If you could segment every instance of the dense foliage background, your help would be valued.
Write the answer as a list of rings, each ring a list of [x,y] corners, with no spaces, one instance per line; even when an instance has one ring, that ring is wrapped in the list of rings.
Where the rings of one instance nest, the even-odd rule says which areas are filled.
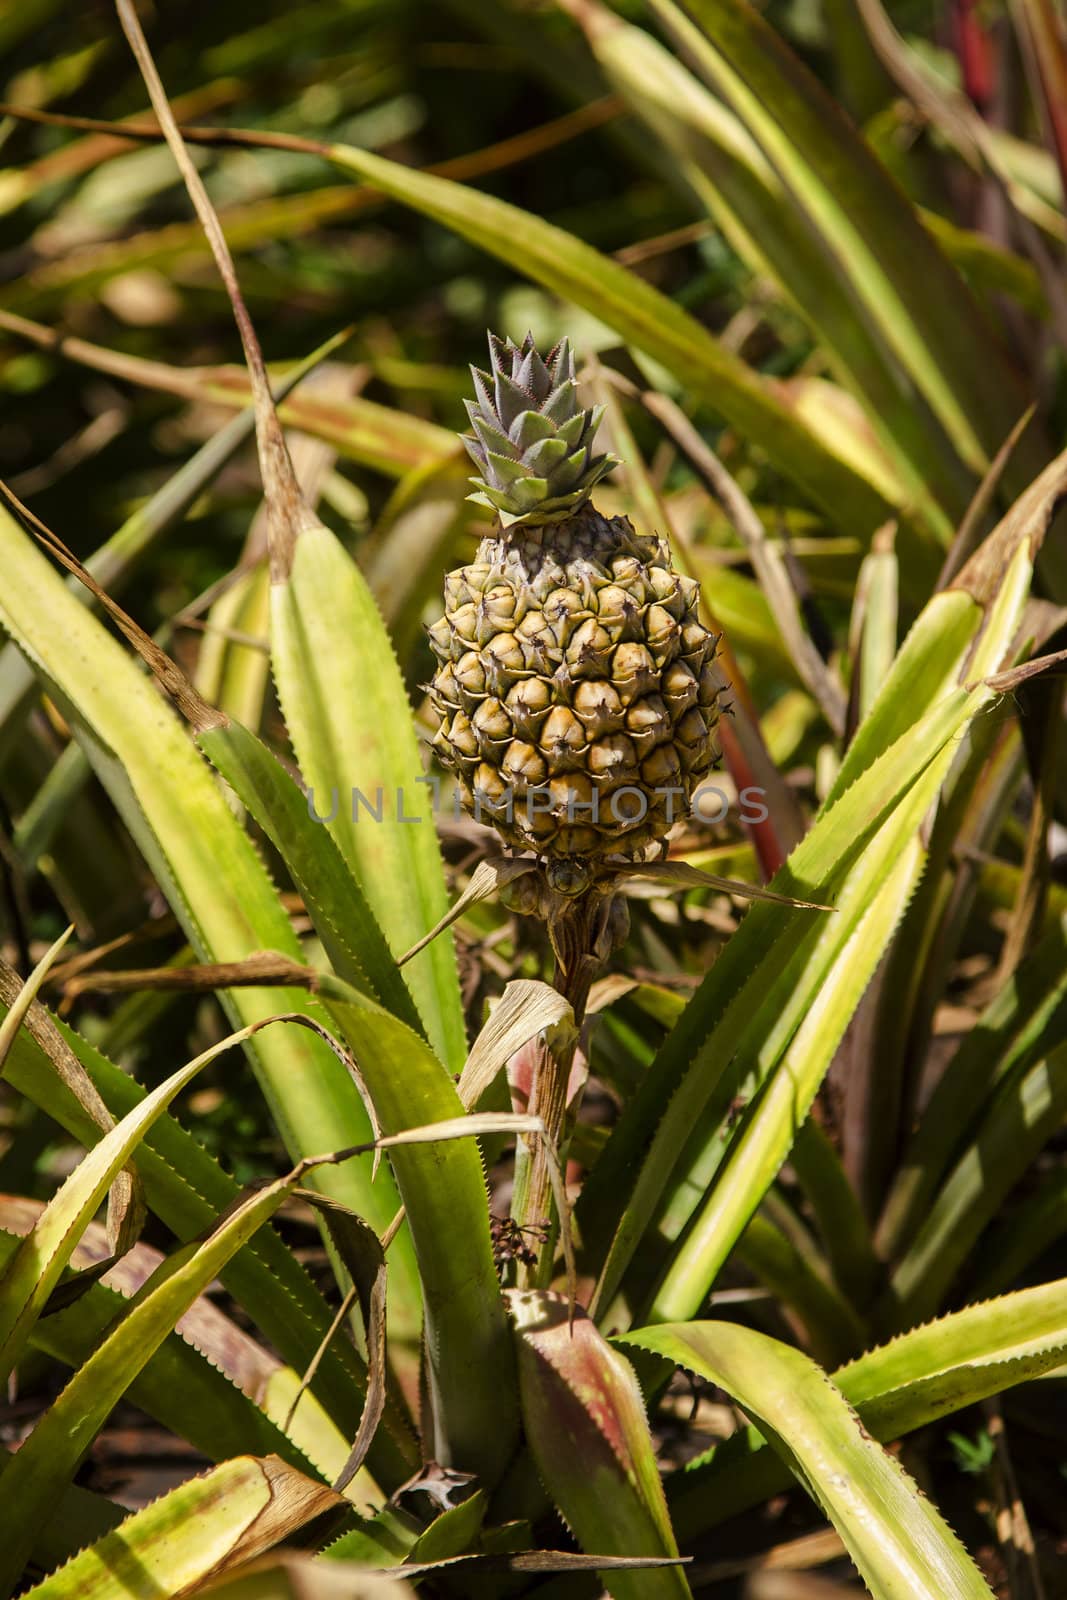
[[[421,737],[432,730],[421,687],[433,667],[423,635],[445,570],[471,555],[485,514],[464,502],[466,465],[453,440],[487,331],[573,341],[624,468],[596,500],[670,536],[727,640],[736,712],[720,786],[771,785],[767,826],[694,821],[678,831],[673,854],[724,876],[765,882],[819,811],[910,627],[1067,439],[1067,295],[1064,290],[1067,50],[1056,0],[999,4],[774,0],[760,11],[785,53],[814,75],[814,144],[783,99],[784,151],[739,97],[719,124],[729,78],[688,102],[674,73],[701,62],[671,5],[422,0],[162,4],[141,14],[180,121],[321,142],[322,148],[191,147],[226,233],[268,363],[279,376],[349,324],[350,335],[298,389],[285,418],[308,495],[362,570],[390,629]],[[842,1015],[806,1136],[693,1306],[797,1345],[830,1370],[934,1314],[1067,1276],[1063,1143],[1067,866],[1061,674],[1016,683],[951,779],[930,851]],[[146,92],[110,6],[30,0],[0,13],[1,98],[44,121],[0,113],[0,479],[84,561],[135,519],[100,580],[217,704],[295,766],[268,660],[266,530],[252,430],[201,478],[178,516],[152,499],[248,399],[232,312],[171,154],[159,141],[127,142],[69,119],[146,120]],[[110,790],[72,744],[62,696],[27,695],[21,659],[9,644],[0,656],[0,952],[23,979],[69,922],[76,931],[40,998],[149,1090],[230,1030],[209,975],[179,977],[203,957]],[[910,1433],[902,1455],[1002,1595],[1067,1595],[1067,1389],[1054,1372]],[[573,1180],[595,1167],[678,1018],[740,921],[740,901],[699,888],[672,895],[652,883],[631,894],[632,935],[596,994],[590,1082],[571,1153]],[[839,1539],[796,1488],[715,1528],[690,1522],[705,1593],[818,1600],[857,1579]],[[491,217],[487,242],[370,188],[324,153],[340,144],[459,180],[591,245],[695,319],[642,337],[644,305],[565,250]],[[239,1182],[275,1176],[285,1159],[280,1124],[252,1078],[217,1063],[182,1100],[181,1121]],[[189,1478],[208,1457],[127,1398],[98,1437],[77,1482],[130,1508]],[[507,981],[546,975],[547,940],[531,921],[482,903],[456,929],[462,997],[472,1039]],[[0,1192],[44,1202],[78,1162],[80,1146],[25,1089],[0,1084]],[[850,172],[805,165],[814,149],[852,149],[860,130],[900,213],[935,242],[946,276],[866,231]],[[1051,521],[1030,600],[984,671],[1063,647],[1067,562],[1062,522]],[[676,1377],[652,1414],[657,1453],[669,1473],[737,1423],[721,1389]],[[20,1444],[64,1382],[55,1359],[33,1347],[10,1384],[3,1443]],[[326,961],[297,873],[254,820],[250,825],[310,963]],[[311,1209],[293,1205],[278,1226],[335,1308],[340,1299]],[[446,814],[441,847],[456,891],[491,848],[485,832]],[[962,586],[987,616],[1020,538],[1018,523]],[[955,1075],[926,1145],[912,1143],[932,1090],[963,1041],[976,1065]],[[700,446],[711,447],[757,511],[755,537],[717,482]],[[765,1552],[780,1545],[828,1578],[758,1576]],[[630,1309],[647,1304],[666,1242],[644,1240]],[[720,1107],[723,1142],[744,1126],[752,1088],[739,1081]],[[866,747],[879,752],[909,731],[907,692]],[[490,1174],[494,1214],[506,1214],[512,1168],[502,1145]],[[759,376],[770,412],[746,426],[743,369]],[[937,698],[929,662],[911,681],[916,719]],[[150,1214],[143,1241],[167,1251],[180,1229]],[[1034,531],[1061,492],[1050,480],[1028,511]],[[592,1579],[524,1579],[548,1596]],[[1030,406],[1035,414],[992,473],[989,465]],[[900,1174],[912,1155],[926,1176],[905,1195]],[[243,1328],[256,1325],[231,1292],[219,1301]],[[417,1388],[410,1350],[397,1382],[409,1401]],[[686,340],[694,323],[713,336],[719,356]],[[846,1241],[825,1234],[836,1208]],[[613,33],[611,15],[644,31]]]

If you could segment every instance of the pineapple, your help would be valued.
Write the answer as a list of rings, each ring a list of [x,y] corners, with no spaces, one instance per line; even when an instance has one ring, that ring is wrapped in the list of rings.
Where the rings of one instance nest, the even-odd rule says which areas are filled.
[[[491,373],[471,368],[477,399],[466,404],[475,436],[463,440],[479,471],[471,499],[496,511],[499,525],[481,542],[474,561],[445,577],[445,614],[428,632],[438,664],[429,693],[440,724],[433,744],[441,762],[455,774],[463,804],[475,817],[494,826],[507,845],[540,857],[556,888],[578,892],[594,878],[643,857],[684,813],[695,786],[718,757],[716,733],[722,684],[713,664],[717,641],[698,619],[698,585],[674,571],[664,542],[638,534],[626,517],[605,517],[589,501],[591,490],[619,463],[593,449],[602,409],[581,406],[571,352],[565,339],[542,359],[528,334],[520,347],[490,335]]]

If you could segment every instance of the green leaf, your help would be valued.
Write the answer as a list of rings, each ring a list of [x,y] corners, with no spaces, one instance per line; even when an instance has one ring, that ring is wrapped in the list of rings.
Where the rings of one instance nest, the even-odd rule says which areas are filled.
[[[0,1279],[0,1378],[6,1378],[18,1360],[27,1338],[79,1240],[119,1171],[126,1165],[147,1129],[196,1075],[232,1045],[242,1042],[253,1030],[249,1028],[222,1040],[167,1079],[92,1147],[41,1214],[31,1232],[23,1239]]]
[[[404,1564],[419,1564],[447,1560],[470,1550],[475,1544],[486,1514],[487,1497],[483,1489],[443,1511],[414,1542]]]
[[[606,1248],[594,1304],[599,1315],[606,1314],[642,1235],[657,1239],[653,1271],[662,1270],[663,1240],[682,1237],[669,1294],[661,1287],[656,1315],[690,1315],[758,1197],[757,1168],[768,1182],[815,1092],[804,1062],[815,1072],[821,1046],[807,1029],[797,1063],[804,1088],[795,1096],[775,1071],[795,1031],[836,1003],[833,984],[823,991],[828,972],[856,925],[840,912],[815,934],[789,914],[756,905],[713,967],[624,1112],[578,1203],[579,1226],[593,1261]],[[985,623],[966,672],[973,681],[998,666],[1020,623],[1036,554],[1067,475],[1067,457],[1060,457],[1033,483],[958,576],[953,592],[935,598],[909,635],[887,683],[854,741],[820,816],[773,885],[826,900],[852,870],[853,915],[865,911],[864,892],[877,893],[923,819],[906,797],[910,788],[929,806],[956,754],[959,737],[996,696],[985,686],[968,693],[952,687],[966,646]],[[707,1191],[726,1154],[758,1118],[765,1131],[748,1150],[750,1164],[733,1197],[726,1181]],[[881,950],[918,879],[921,857],[882,902],[878,939]],[[766,1110],[761,1096],[725,1146],[719,1131],[732,1098],[744,1087],[751,1093],[770,1081]],[[880,816],[887,829],[878,843],[849,817],[850,807],[864,805],[870,784],[879,802],[895,796]],[[861,994],[844,960],[837,974],[846,1002],[829,1029],[831,1038]],[[629,1287],[631,1299],[644,1297],[651,1286],[648,1271]],[[904,801],[902,832],[887,823],[892,805]],[[920,745],[930,753],[922,768],[912,765]],[[731,1212],[712,1224],[720,1202]],[[621,1217],[614,1197],[628,1196]],[[855,868],[859,848],[869,853]]]
[[[43,957],[25,984],[0,958],[0,1004],[7,1008],[0,1029],[0,1077],[18,1040],[31,1035],[48,1055],[49,1063],[95,1129],[107,1133],[114,1123],[95,1086],[45,1010],[33,997],[73,929],[68,929]],[[118,1255],[137,1239],[144,1224],[144,1192],[137,1170],[131,1166],[116,1173],[108,1194],[107,1235],[111,1249]]]
[[[1038,272],[1030,260],[994,242],[984,234],[962,227],[936,211],[920,210],[924,225],[940,248],[983,299],[996,304],[996,296],[1007,295],[1013,299],[1030,315],[1042,320],[1049,316],[1048,300]]]
[[[768,384],[714,339],[699,322],[641,278],[563,230],[497,198],[348,146],[332,145],[329,158],[382,191],[442,223],[556,293],[583,306],[677,376],[692,394],[702,398],[837,520],[870,531],[886,519],[887,503],[865,479],[818,441]]]
[[[30,1591],[36,1600],[127,1600],[132,1595],[149,1593],[161,1600],[170,1600],[233,1565],[246,1562],[269,1550],[310,1521],[344,1502],[324,1485],[313,1482],[274,1456],[241,1456],[179,1486],[134,1515]]]
[[[525,1435],[541,1478],[584,1549],[591,1554],[678,1556],[640,1390],[631,1367],[603,1338],[580,1307],[571,1324],[565,1299],[546,1291],[509,1291],[509,1306],[514,1319]],[[602,1570],[600,1580],[615,1600],[684,1600],[691,1593],[682,1568],[667,1567],[638,1574]]]
[[[322,1553],[327,1562],[352,1563],[364,1567],[384,1568],[398,1565],[406,1558],[419,1535],[419,1524],[412,1515],[389,1502],[371,1518],[363,1519],[326,1545]]]
[[[1067,1042],[1047,1051],[1024,1074],[1010,1073],[987,1105],[975,1138],[940,1184],[914,1240],[893,1273],[883,1309],[883,1324],[893,1330],[909,1326],[936,1311],[985,1225],[996,1215],[1011,1188],[1027,1173],[1043,1146],[1061,1128],[1067,1107]]]
[[[382,1003],[409,1026],[422,1031],[414,1003],[365,896],[328,830],[312,818],[308,801],[288,772],[255,735],[234,721],[199,733],[197,743],[237,794],[284,859],[337,975]]]
[[[0,1074],[14,1039],[35,999],[40,987],[74,930],[72,925],[67,927],[61,936],[47,950],[25,982],[20,985],[0,1026]]]
[[[878,756],[905,735],[914,722],[917,695],[921,695],[923,705],[931,705],[953,689],[967,649],[982,623],[982,610],[965,591],[953,590],[933,596],[909,631],[871,707],[847,749],[827,799],[828,806],[841,797]]]
[[[517,1429],[513,1360],[490,1240],[488,1198],[480,1155],[473,1139],[392,1148],[389,1157],[406,1210],[423,1289],[426,1325],[426,1377],[436,1432],[430,1452],[442,1464],[476,1472],[490,1485],[499,1476],[513,1451]],[[322,977],[319,990],[339,1030],[355,1056],[384,1136],[464,1117],[464,1107],[451,1076],[424,1041],[402,1023],[336,979]]]
[[[218,1272],[296,1188],[305,1171],[302,1167],[245,1198],[215,1226],[205,1242],[180,1247],[144,1285],[119,1323],[73,1377],[5,1469],[3,1505],[0,1510],[0,1591],[6,1596],[19,1576],[31,1544],[36,1523],[45,1515],[58,1490],[70,1480],[111,1410],[176,1324]],[[335,1502],[331,1492],[315,1484],[317,1508]]]
[[[725,1260],[783,1164],[854,1011],[896,927],[922,868],[923,852],[915,835],[952,755],[951,748],[923,776],[876,837],[840,893],[833,925],[822,935],[793,994],[805,1002],[803,1018],[783,1051],[775,1035],[775,1006],[757,1014],[751,1036],[739,1040],[735,1059],[742,1084],[754,1079],[754,1099],[714,1154],[716,1168],[656,1291],[649,1314],[656,1321],[677,1321],[695,1314]],[[706,1162],[699,1171],[686,1170],[682,1182],[692,1191],[706,1175]]]
[[[320,1409],[313,1428],[295,1427],[289,1436],[239,1385],[236,1377],[225,1370],[226,1359],[245,1336],[229,1323],[230,1345],[219,1349],[219,1334],[228,1321],[215,1311],[210,1328],[184,1321],[181,1330],[170,1334],[126,1392],[130,1401],[214,1461],[239,1453],[276,1454],[306,1473],[312,1463],[328,1479],[343,1463],[348,1449],[342,1436],[333,1429],[332,1450],[316,1459],[315,1444],[327,1436],[323,1429],[325,1414]],[[30,1345],[72,1368],[80,1367],[125,1308],[124,1296],[114,1285],[114,1274],[109,1284],[94,1283],[85,1288],[76,1303],[39,1319],[30,1335]],[[17,1247],[17,1237],[0,1232],[0,1262],[9,1262]],[[5,1229],[14,1225],[10,1202],[0,1198],[0,1223]],[[272,1377],[259,1370],[255,1379],[271,1388]],[[263,1368],[277,1365],[263,1352]],[[75,1251],[74,1265],[82,1267],[81,1252]],[[189,1341],[196,1335],[204,1348]]]
[[[0,560],[7,579],[0,601],[0,621],[14,637],[63,711],[165,893],[201,960],[237,961],[264,949],[301,959],[301,948],[266,871],[225,800],[215,778],[158,692],[105,629],[76,599],[6,511],[0,512]],[[297,1155],[365,1141],[370,1129],[356,1089],[326,1044],[309,1032],[288,1030],[284,1041],[270,1031],[251,1049],[271,1110],[289,1149]],[[397,1201],[387,1176],[371,1185],[369,1171],[317,1173],[315,1180],[382,1231],[395,1213]],[[221,997],[230,1016],[239,1026],[300,1007],[316,1013],[311,997],[299,989],[262,987],[231,990]],[[409,1259],[405,1276],[403,1242],[399,1239],[393,1279],[394,1298],[413,1303],[417,1292]]]
[[[1067,1280],[1061,1280],[975,1305],[902,1335],[862,1356],[834,1373],[834,1381],[874,1437],[887,1442],[988,1397],[1060,1367],[1067,1349]],[[680,1537],[687,1539],[788,1486],[790,1474],[753,1427],[733,1437],[671,1479],[668,1497]]]
[[[1067,915],[1039,943],[980,1015],[978,1023],[961,1043],[932,1092],[924,1113],[902,1157],[877,1230],[878,1247],[885,1259],[898,1258],[928,1216],[953,1162],[973,1139],[997,1091],[1023,1074],[1040,1053],[1059,1044],[1067,1031]]]
[[[301,771],[317,816],[323,819],[373,911],[392,950],[399,955],[446,912],[447,898],[429,790],[423,775],[408,697],[385,626],[363,577],[332,533],[316,523],[299,534],[288,575],[276,575],[272,595],[273,664],[280,698]],[[452,940],[441,939],[409,968],[408,979],[431,1043],[457,1071],[467,1053],[464,1025]]]
[[[868,242],[853,250],[853,227],[839,217],[822,218],[817,204],[826,195],[796,149],[785,140],[785,159],[769,131],[761,102],[747,91],[740,77],[673,5],[659,8],[674,31],[683,35],[689,57],[712,62],[722,99],[715,98],[668,51],[640,29],[624,25],[599,6],[583,8],[580,16],[609,81],[677,157],[704,204],[753,271],[774,281],[828,349],[838,373],[863,402],[875,432],[892,460],[898,482],[893,503],[920,509],[926,536],[946,543],[952,526],[949,512],[963,513],[969,476],[918,381],[930,373],[930,356],[922,349],[922,374],[903,366],[893,345],[899,340],[892,323],[903,315],[895,289],[884,273],[876,273],[872,306],[855,291],[860,263],[870,258]],[[901,204],[912,223],[915,213]]]
[[[120,1524],[127,1514],[126,1509],[102,1495],[71,1484],[62,1492],[50,1517],[38,1530],[34,1541],[31,1558],[36,1571],[52,1571]]]
[[[786,1313],[802,1324],[804,1335],[801,1342],[821,1365],[833,1366],[866,1343],[865,1327],[853,1308],[819,1269],[821,1263],[814,1261],[769,1217],[757,1212],[748,1223],[735,1246],[735,1255],[786,1308]]]
[[[577,1213],[588,1250],[605,1250],[595,1303],[600,1313],[606,1312],[639,1240],[655,1218],[687,1141],[702,1149],[718,1139],[717,1130],[735,1091],[726,1070],[744,1038],[747,1057],[769,1070],[812,1005],[836,951],[838,914],[813,920],[813,913],[760,903],[753,905],[683,1013],[623,1114],[582,1195]],[[833,899],[846,874],[868,848],[887,872],[894,863],[871,843],[898,806],[971,718],[994,698],[990,690],[951,693],[917,720],[909,733],[871,764],[836,803],[828,805],[772,884],[776,890],[822,901]],[[704,1196],[700,1184],[680,1195],[690,1214]],[[617,1195],[627,1196],[626,1210],[620,1216]]]
[[[267,642],[269,635],[269,575],[267,559],[262,559],[245,571],[214,601],[208,614],[193,681],[198,693],[228,716],[254,730],[261,726],[270,677],[268,652],[242,640]],[[247,537],[250,544],[255,537],[255,521]]]
[[[963,1405],[1050,1371],[1062,1363],[1067,1347],[1067,1280],[1057,1280],[978,1304],[914,1329],[870,1351],[839,1370],[834,1378],[880,1439],[895,1438]]]
[[[214,1600],[414,1600],[416,1591],[398,1576],[367,1571],[354,1563],[344,1563],[336,1572],[323,1561],[292,1552],[284,1552],[277,1557],[255,1564],[245,1577],[240,1571],[230,1578],[223,1578],[200,1592]]]
[[[842,112],[767,21],[742,0],[691,0],[688,9],[695,27],[670,0],[653,0],[654,9],[712,87],[731,104],[782,182],[787,197],[818,236],[832,272],[855,299],[860,312],[936,414],[964,463],[980,474],[1022,412],[1027,402],[1000,348],[962,279],[943,255],[917,213]],[[1041,453],[1036,441],[1021,464],[1021,482],[1040,468]]]
[[[268,1225],[219,1272],[222,1281],[290,1365],[304,1372],[334,1319],[331,1309],[282,1241]],[[149,1130],[137,1151],[137,1161],[150,1207],[181,1240],[195,1237],[240,1196],[239,1187],[200,1143],[166,1113]],[[87,1147],[101,1137],[100,1122],[59,1071],[51,1054],[24,1029],[17,1037],[6,1067],[7,1080]],[[366,1388],[366,1370],[349,1341],[334,1340],[321,1358],[311,1388],[336,1424],[351,1436],[355,1433]],[[144,1100],[145,1090],[61,1021],[51,1023],[84,1070],[108,1112],[121,1117]],[[373,1474],[389,1492],[409,1477],[416,1463],[415,1438],[390,1404],[371,1451]],[[283,1420],[290,1400],[279,1394],[276,1405],[267,1393],[272,1416]]]
[[[144,504],[138,507],[112,536],[86,560],[87,569],[110,594],[118,596],[161,537],[179,523],[213,479],[254,433],[254,411],[249,407],[232,418],[203,444]],[[36,690],[33,670],[12,644],[0,650],[0,757],[8,752],[22,725],[23,716]],[[337,346],[337,336],[290,369],[274,388],[279,399],[292,391],[309,372]],[[66,585],[81,603],[93,608],[97,602],[72,575]],[[51,330],[39,330],[51,340]]]
[[[852,658],[854,721],[861,722],[866,717],[891,670],[897,654],[899,563],[891,538],[878,541],[863,561],[858,576],[849,631],[849,647]]]
[[[866,1432],[840,1389],[806,1355],[754,1331],[722,1321],[666,1325],[626,1336],[625,1342],[659,1354],[725,1389],[744,1410],[756,1419],[775,1449],[835,1525],[868,1588],[882,1600],[990,1600],[990,1590],[955,1534],[894,1458]]]

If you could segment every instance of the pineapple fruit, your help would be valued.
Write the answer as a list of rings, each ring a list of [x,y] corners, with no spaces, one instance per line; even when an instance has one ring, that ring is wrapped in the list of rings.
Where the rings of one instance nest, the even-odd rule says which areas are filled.
[[[572,879],[574,889],[646,855],[685,811],[695,786],[718,757],[716,730],[723,684],[713,664],[717,640],[698,620],[698,585],[674,571],[664,542],[637,533],[626,517],[604,517],[588,499],[595,485],[619,463],[593,449],[602,408],[583,408],[566,339],[542,359],[528,334],[520,347],[490,335],[491,372],[471,368],[477,399],[466,404],[475,436],[463,440],[479,471],[471,499],[496,511],[499,525],[480,543],[474,562],[445,577],[445,614],[428,632],[438,664],[429,693],[439,721],[434,750],[456,777],[462,802],[477,819],[493,825],[508,846],[538,855],[558,889]]]

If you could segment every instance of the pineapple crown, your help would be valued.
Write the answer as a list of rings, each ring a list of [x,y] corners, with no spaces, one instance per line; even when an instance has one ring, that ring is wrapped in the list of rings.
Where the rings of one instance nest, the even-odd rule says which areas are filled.
[[[479,470],[471,500],[496,510],[503,526],[550,523],[571,516],[588,497],[595,484],[619,464],[611,455],[593,455],[593,441],[604,407],[582,407],[578,395],[573,354],[566,338],[560,341],[544,359],[538,352],[529,332],[520,346],[489,334],[490,372],[471,367],[477,399],[464,402],[476,437],[462,440]]]

